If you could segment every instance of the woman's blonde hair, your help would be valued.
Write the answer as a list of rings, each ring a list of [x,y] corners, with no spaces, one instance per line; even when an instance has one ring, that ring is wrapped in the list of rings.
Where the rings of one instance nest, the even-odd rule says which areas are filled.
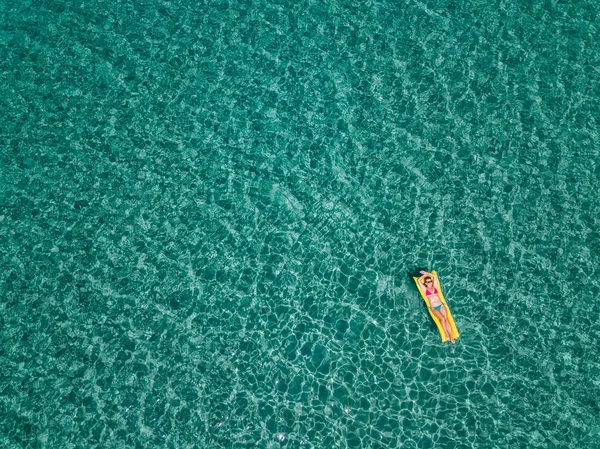
[[[431,276],[427,276],[423,278],[422,283],[424,285],[426,285],[426,283],[428,280],[432,280],[430,281],[434,282],[432,277]]]

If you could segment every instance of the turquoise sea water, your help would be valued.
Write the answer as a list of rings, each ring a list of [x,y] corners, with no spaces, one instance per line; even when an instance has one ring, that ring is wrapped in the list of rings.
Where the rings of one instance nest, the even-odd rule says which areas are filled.
[[[600,199],[600,4],[595,1],[297,1],[1,1],[0,10],[0,442],[1,448],[600,448]],[[437,269],[462,336],[454,346],[443,344],[408,273],[417,268]]]

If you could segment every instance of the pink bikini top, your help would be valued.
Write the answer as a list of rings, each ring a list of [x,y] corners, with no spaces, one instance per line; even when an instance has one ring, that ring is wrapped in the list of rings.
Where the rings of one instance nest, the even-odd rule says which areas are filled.
[[[435,287],[433,292],[430,292],[430,291],[426,289],[426,296],[435,295],[433,294],[437,295],[438,293],[438,291]]]

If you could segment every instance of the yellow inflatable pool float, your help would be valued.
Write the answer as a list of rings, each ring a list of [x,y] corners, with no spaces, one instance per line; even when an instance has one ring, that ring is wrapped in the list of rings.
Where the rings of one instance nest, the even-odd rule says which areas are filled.
[[[421,295],[427,306],[429,313],[434,321],[437,327],[443,342],[449,341],[446,335],[442,326],[440,319],[438,318],[432,313],[431,306],[425,292],[424,286],[419,282],[419,277],[413,277],[414,280]],[[454,339],[458,339],[460,335],[457,328],[453,318],[442,291],[438,276],[435,270],[431,272],[434,274],[438,281],[438,296],[445,307],[447,311],[448,315],[448,320],[451,326],[452,331]]]

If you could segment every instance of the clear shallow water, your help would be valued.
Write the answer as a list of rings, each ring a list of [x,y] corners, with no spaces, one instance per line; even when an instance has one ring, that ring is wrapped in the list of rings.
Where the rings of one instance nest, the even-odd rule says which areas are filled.
[[[595,448],[600,446],[599,198],[599,8],[595,2],[407,2],[222,2],[42,2],[0,3],[0,149],[2,177],[0,195],[0,444],[7,448],[151,447],[186,448],[429,448]],[[437,269],[462,336],[455,347],[442,344],[408,273],[416,267]]]

